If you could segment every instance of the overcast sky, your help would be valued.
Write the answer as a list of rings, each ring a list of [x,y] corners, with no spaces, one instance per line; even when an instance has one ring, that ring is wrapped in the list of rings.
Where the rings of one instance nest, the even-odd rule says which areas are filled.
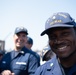
[[[47,35],[41,36],[40,37],[41,32],[45,29],[45,23],[48,18],[54,13],[59,12],[68,12],[75,20],[76,18],[76,0],[0,0],[0,40],[5,40],[5,49],[7,49],[7,50],[11,48],[12,50],[14,47],[13,40],[13,36],[15,28],[19,26],[25,26],[23,27],[27,28],[28,32],[30,37],[32,37],[34,41],[34,45],[33,45],[32,49],[42,49],[45,45],[46,47],[47,41],[48,43],[48,39]]]

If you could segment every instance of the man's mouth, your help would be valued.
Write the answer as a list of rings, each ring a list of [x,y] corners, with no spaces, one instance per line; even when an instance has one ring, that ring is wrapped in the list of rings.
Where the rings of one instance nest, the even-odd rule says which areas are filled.
[[[58,45],[53,48],[57,51],[66,51],[68,47],[68,45]]]
[[[67,46],[64,46],[56,49],[61,50],[68,48],[67,47]]]

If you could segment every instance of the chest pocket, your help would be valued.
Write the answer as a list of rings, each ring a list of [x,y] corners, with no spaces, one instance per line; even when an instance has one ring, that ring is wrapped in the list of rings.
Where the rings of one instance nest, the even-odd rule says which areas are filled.
[[[28,67],[29,55],[31,54],[26,53],[28,54],[26,54],[23,56],[21,56],[15,59],[11,62],[12,69],[17,70],[26,70]]]
[[[14,69],[19,70],[26,70],[27,68],[27,64],[28,66],[27,62],[16,62],[14,66]]]

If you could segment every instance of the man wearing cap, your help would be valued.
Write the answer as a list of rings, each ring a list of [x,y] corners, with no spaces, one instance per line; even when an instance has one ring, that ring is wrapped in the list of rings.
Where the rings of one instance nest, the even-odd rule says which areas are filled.
[[[53,14],[52,17],[51,17],[47,20],[45,25],[45,29],[41,34],[41,36],[45,34],[49,35],[48,36],[49,41],[49,45],[50,45],[52,50],[55,52],[56,56],[54,57],[46,63],[38,68],[35,73],[35,75],[76,75],[76,23],[72,17],[67,13],[63,12],[60,12]]]
[[[55,54],[51,49],[49,45],[48,45],[44,47],[41,53],[41,57],[42,57],[41,61],[41,65],[45,63],[49,60],[54,57]]]
[[[42,51],[42,61],[47,61],[51,59],[55,54],[51,49],[52,48],[47,47],[49,48],[45,47]]]
[[[32,38],[28,36],[27,39],[27,43],[26,41],[25,46],[29,49],[31,49],[33,45],[33,39]]]
[[[33,39],[32,38],[28,36],[27,38],[27,42],[25,43],[25,47],[29,49],[30,50],[32,50],[33,43]],[[40,66],[40,58],[39,54],[33,51],[35,55],[38,60]]]
[[[25,42],[26,44],[28,32],[26,28],[22,27],[18,27],[15,29],[15,33],[13,37],[15,46],[13,51],[10,52],[6,54],[5,55],[0,63],[0,71],[1,75],[33,75],[38,67],[39,66],[39,62],[37,60],[36,56],[33,54],[35,53],[25,47]]]

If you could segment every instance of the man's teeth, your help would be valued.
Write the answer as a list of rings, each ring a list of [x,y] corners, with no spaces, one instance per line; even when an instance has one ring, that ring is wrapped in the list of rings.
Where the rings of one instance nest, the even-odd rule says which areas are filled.
[[[65,47],[57,48],[60,50],[64,49],[68,46],[63,46]]]

